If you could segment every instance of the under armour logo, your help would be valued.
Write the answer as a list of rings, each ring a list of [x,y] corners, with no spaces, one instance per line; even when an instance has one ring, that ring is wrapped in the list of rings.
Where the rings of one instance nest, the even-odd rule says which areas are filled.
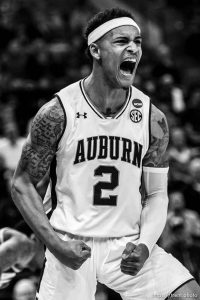
[[[78,111],[76,114],[76,116],[77,118],[84,117],[84,119],[87,118],[87,113],[85,112],[82,114],[81,115]]]

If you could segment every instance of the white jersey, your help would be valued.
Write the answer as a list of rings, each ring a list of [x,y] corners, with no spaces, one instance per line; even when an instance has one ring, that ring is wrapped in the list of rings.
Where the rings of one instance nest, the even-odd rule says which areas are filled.
[[[149,146],[150,98],[134,87],[130,87],[125,104],[114,118],[107,118],[95,108],[86,94],[83,85],[84,79],[63,89],[57,93],[66,115],[66,127],[58,146],[56,157],[52,164],[51,173],[51,196],[54,209],[50,219],[51,224],[56,230],[71,233],[76,235],[92,237],[119,237],[133,235],[137,238],[139,234],[141,212],[142,208],[140,186],[141,188],[142,160]]]

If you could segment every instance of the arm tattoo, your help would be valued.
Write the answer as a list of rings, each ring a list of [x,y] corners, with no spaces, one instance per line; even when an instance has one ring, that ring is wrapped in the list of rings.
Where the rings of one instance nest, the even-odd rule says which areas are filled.
[[[168,166],[168,162],[167,155],[166,151],[169,139],[169,134],[167,122],[165,115],[159,110],[154,106],[152,106],[151,125],[151,137],[150,146],[143,160],[143,164],[144,166],[153,167],[166,167]]]
[[[57,99],[55,98],[43,106],[39,111],[33,121],[32,124],[29,138],[23,148],[19,166],[20,166],[21,170],[26,172],[29,176],[34,184],[38,182],[42,179],[49,169],[52,160],[55,154],[57,149],[57,145],[58,141],[62,134],[64,128],[65,120],[64,112]]]

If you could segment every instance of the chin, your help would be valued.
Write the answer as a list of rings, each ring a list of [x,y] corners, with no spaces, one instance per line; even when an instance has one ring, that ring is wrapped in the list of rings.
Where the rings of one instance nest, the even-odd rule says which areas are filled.
[[[131,86],[133,85],[134,80],[124,80],[120,82],[122,84],[120,84],[122,89],[127,89]]]
[[[128,89],[129,87],[133,85],[134,81],[134,77],[136,76],[132,75],[134,76],[130,76],[129,78],[123,77],[125,76],[121,77],[121,75],[119,79],[118,77],[118,84],[120,87],[120,88],[124,89]]]

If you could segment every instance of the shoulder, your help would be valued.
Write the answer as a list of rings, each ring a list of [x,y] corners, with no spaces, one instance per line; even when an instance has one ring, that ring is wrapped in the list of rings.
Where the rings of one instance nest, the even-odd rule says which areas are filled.
[[[168,156],[166,150],[168,145],[169,139],[169,131],[166,117],[164,113],[160,111],[157,107],[152,104],[151,110],[150,129],[151,132],[150,137],[150,143],[149,148],[144,158],[143,163],[144,166],[153,167],[168,167]]]
[[[59,121],[64,118],[64,112],[61,104],[58,98],[56,97],[54,97],[54,98],[42,106],[36,115],[37,116],[46,117],[53,121],[57,120],[58,121]]]
[[[132,94],[136,97],[143,99],[149,99],[150,100],[149,96],[147,95],[143,92],[134,86],[131,86]]]
[[[73,83],[65,87],[56,93],[57,96],[62,100],[67,98],[68,101],[73,100],[74,97],[78,95],[76,94],[81,94],[82,88],[82,84],[83,80],[79,80],[79,81]]]
[[[169,133],[167,120],[165,114],[155,106],[156,105],[151,104],[151,117],[150,121],[151,131],[151,139],[155,137],[162,138],[167,132],[167,136],[169,136],[168,132]]]
[[[60,138],[65,127],[66,119],[65,113],[61,104],[58,98],[56,97],[55,97],[40,108],[40,109],[34,118],[31,125],[30,135],[32,139],[40,137],[41,142],[43,138],[44,139],[48,139],[50,140],[52,139],[57,140]]]

